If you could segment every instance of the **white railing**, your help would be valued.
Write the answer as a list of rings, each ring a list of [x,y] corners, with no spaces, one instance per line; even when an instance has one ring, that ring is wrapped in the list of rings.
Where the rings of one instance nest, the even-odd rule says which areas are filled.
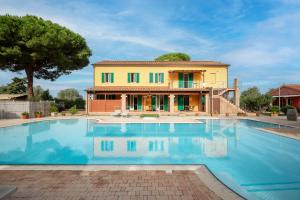
[[[227,83],[223,81],[211,82],[192,81],[191,81],[178,81],[174,82],[169,82],[169,87],[172,88],[204,88],[208,87],[221,88],[227,88]]]

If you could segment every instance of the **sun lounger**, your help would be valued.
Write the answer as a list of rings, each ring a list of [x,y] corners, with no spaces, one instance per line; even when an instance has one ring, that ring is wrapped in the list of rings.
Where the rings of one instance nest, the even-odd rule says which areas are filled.
[[[128,111],[124,111],[126,112],[122,112],[121,115],[123,117],[128,117],[129,113]]]
[[[3,199],[7,198],[9,196],[13,193],[16,192],[17,188],[18,187],[12,186],[1,186],[0,184],[0,200]]]

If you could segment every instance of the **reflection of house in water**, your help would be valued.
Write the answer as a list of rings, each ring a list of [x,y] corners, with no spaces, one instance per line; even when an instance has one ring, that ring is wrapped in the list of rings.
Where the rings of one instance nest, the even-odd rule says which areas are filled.
[[[97,157],[140,157],[144,156],[149,157],[155,157],[159,156],[160,157],[169,156],[168,149],[168,138],[150,137],[145,138],[141,137],[128,138],[124,137],[94,137],[94,156]]]
[[[111,157],[120,158],[137,158],[141,157],[156,158],[178,158],[182,157],[187,158],[215,158],[226,157],[228,153],[229,140],[231,137],[232,131],[226,131],[226,133],[217,133],[210,127],[198,124],[187,131],[185,127],[179,124],[138,124],[121,124],[90,124],[88,136],[93,137],[94,145],[94,158],[107,158]]]

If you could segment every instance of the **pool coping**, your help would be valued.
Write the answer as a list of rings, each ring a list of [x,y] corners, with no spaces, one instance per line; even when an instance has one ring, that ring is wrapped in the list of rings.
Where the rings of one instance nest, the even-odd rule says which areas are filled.
[[[201,164],[197,165],[0,165],[0,171],[13,171],[17,170],[28,171],[34,170],[35,171],[43,170],[48,171],[62,170],[79,171],[83,171],[83,173],[87,171],[164,171],[171,174],[173,170],[174,171],[193,171],[202,182],[213,192],[222,199],[227,200],[239,200],[246,199],[226,185],[214,174],[212,172],[205,164]]]

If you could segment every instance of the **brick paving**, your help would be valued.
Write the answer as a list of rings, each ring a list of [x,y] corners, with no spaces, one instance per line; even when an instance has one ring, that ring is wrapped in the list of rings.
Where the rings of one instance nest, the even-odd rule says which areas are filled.
[[[0,171],[0,184],[10,185],[14,185],[18,187],[17,192],[7,199],[56,199],[76,199],[80,200],[101,199],[159,199],[174,200],[178,199],[191,200],[202,199],[200,200],[212,199],[220,199],[216,194],[209,190],[193,171],[173,171],[173,173],[167,173],[164,171],[73,171],[65,170],[39,171],[35,170],[29,171]]]

